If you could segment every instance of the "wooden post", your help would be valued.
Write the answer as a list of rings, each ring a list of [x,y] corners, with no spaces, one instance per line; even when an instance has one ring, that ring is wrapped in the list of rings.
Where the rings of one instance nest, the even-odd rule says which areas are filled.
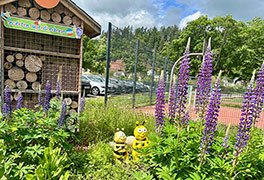
[[[3,86],[4,80],[4,66],[3,68],[4,60],[4,48],[3,50],[4,44],[4,35],[3,22],[4,21],[0,20],[0,76],[1,80],[0,78],[1,84],[0,82],[1,88],[0,86],[1,90],[0,95],[1,95],[0,100],[0,112],[2,112],[2,104],[4,97],[4,84]],[[4,11],[3,10],[3,6],[1,6],[1,15]]]

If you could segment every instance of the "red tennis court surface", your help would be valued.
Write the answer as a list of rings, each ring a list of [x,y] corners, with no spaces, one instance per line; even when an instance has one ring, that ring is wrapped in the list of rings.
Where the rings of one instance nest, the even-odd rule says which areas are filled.
[[[220,123],[228,125],[230,123],[233,125],[238,125],[240,120],[241,114],[241,110],[237,108],[227,107],[221,107],[220,110],[219,117],[219,121]],[[155,111],[155,106],[147,106],[145,107],[137,108],[136,111],[152,115],[154,115]],[[256,125],[258,127],[264,129],[264,112],[262,112],[260,118],[259,117],[258,122]],[[192,119],[196,119],[196,116],[194,111],[192,109],[191,113],[191,117]],[[166,105],[166,109],[167,111],[167,107]]]

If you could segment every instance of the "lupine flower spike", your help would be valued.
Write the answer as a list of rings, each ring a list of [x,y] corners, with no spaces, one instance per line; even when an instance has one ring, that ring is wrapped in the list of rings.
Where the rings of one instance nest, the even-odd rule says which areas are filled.
[[[235,158],[233,162],[233,169],[231,172],[231,176],[238,162],[238,158],[241,153],[246,146],[250,136],[250,132],[253,122],[254,115],[256,110],[256,103],[255,96],[256,98],[254,91],[253,86],[255,75],[255,71],[254,71],[249,85],[244,95],[244,99],[241,112],[241,116],[239,125],[238,130],[235,147],[235,151],[234,152]]]
[[[197,89],[196,101],[195,107],[196,113],[200,119],[205,119],[207,104],[208,106],[210,95],[211,90],[212,72],[212,61],[213,63],[211,48],[211,38],[209,38],[208,46],[206,51],[205,54],[202,65],[200,69],[199,76],[198,74]]]
[[[51,93],[51,88],[52,88],[50,83],[49,82],[49,81],[46,82],[45,91],[45,95],[43,105],[43,109],[46,113],[48,111],[50,107]]]
[[[216,129],[218,120],[220,105],[221,99],[220,80],[222,71],[220,71],[216,82],[212,91],[209,104],[207,110],[205,119],[206,121],[205,126],[203,131],[203,135],[201,145],[201,158],[200,160],[201,164],[202,164],[204,160],[207,153],[208,153],[213,142]]]
[[[58,127],[62,127],[63,126],[65,122],[65,118],[67,110],[67,105],[65,101],[63,101],[62,104],[61,112],[60,117],[58,123]]]
[[[12,104],[11,97],[11,92],[8,86],[4,89],[4,100],[3,107],[2,111],[3,117],[6,117],[12,114],[12,109],[11,102]]]
[[[190,43],[190,39],[189,37],[188,41],[184,55],[184,57],[181,63],[178,75],[178,83],[176,97],[176,119],[180,126],[183,123],[181,122],[183,119],[187,119],[186,114],[186,103],[187,97],[188,91],[187,93],[188,88],[188,84],[190,76],[189,74],[190,72],[190,62],[189,53]]]
[[[156,128],[156,132],[159,133],[161,132],[163,125],[164,127],[165,119],[164,121],[165,115],[165,86],[163,74],[163,72],[162,70],[158,86],[156,93],[156,99],[155,110]]]
[[[262,111],[264,100],[264,61],[263,63],[260,70],[259,70],[256,81],[256,86],[254,90],[256,98],[256,109],[253,119],[253,124],[255,125],[257,122],[258,118],[260,118],[260,115]]]
[[[176,81],[175,83],[176,78],[174,75],[173,79],[173,83],[170,88],[169,100],[168,109],[168,116],[171,123],[174,123],[175,119],[176,108],[175,104],[176,98],[175,100],[176,92]]]
[[[23,107],[23,96],[21,92],[18,93],[17,102],[16,109],[19,109]]]

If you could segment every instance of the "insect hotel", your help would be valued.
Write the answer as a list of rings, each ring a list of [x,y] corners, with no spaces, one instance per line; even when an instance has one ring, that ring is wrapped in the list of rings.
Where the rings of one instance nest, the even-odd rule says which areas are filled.
[[[58,77],[60,77],[61,91],[63,98],[67,99],[72,111],[77,112],[81,96],[81,84],[80,80],[82,69],[82,40],[83,34],[91,38],[100,35],[101,26],[81,9],[71,0],[0,0],[1,15],[0,28],[0,45],[1,51],[0,56],[1,60],[0,67],[0,82],[2,102],[4,95],[4,89],[7,85],[11,89],[12,95],[12,104],[16,103],[18,92],[22,92],[24,99],[24,105],[29,108],[34,108],[38,101],[38,96],[39,92],[44,92],[45,85],[48,80],[52,87],[52,93],[55,94]]]

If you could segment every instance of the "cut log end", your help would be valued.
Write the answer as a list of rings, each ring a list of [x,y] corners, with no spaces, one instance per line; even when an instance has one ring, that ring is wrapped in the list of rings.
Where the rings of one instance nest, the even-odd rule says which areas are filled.
[[[8,55],[6,58],[7,61],[12,63],[14,60],[15,59],[13,55]]]
[[[27,16],[27,12],[26,8],[20,7],[17,9],[17,13],[19,17],[22,17]]]
[[[69,16],[64,16],[63,21],[64,24],[67,25],[71,25],[72,23],[72,18]]]
[[[37,79],[37,74],[32,72],[30,72],[26,74],[26,80],[29,82],[35,82]]]
[[[35,91],[39,91],[41,86],[42,85],[38,82],[34,82],[33,84],[32,82],[32,89]]]
[[[39,9],[35,8],[30,8],[29,11],[29,16],[33,19],[38,19],[40,17],[40,13]]]
[[[23,79],[25,75],[24,76],[24,72],[21,68],[13,67],[12,69],[8,70],[8,77],[13,80],[15,81],[19,81]]]
[[[42,20],[49,21],[51,17],[50,13],[46,10],[42,10],[41,13],[40,17],[41,17]]]
[[[73,23],[76,27],[79,27],[81,25],[81,21],[78,17],[74,16],[72,19]]]
[[[38,57],[34,55],[30,55],[26,57],[25,62],[25,68],[30,72],[37,72],[41,70],[43,65],[41,59]]]
[[[77,109],[78,107],[78,102],[76,101],[72,101],[71,106],[72,109]]]
[[[30,0],[19,0],[18,3],[18,5],[22,7],[29,8],[31,7],[31,3]]]
[[[19,67],[23,67],[24,65],[24,61],[22,60],[18,60],[17,62],[16,60],[16,65]]]
[[[7,13],[7,11],[12,14],[15,14],[17,11],[16,7],[12,4],[6,4],[4,7],[4,9]]]
[[[21,53],[17,53],[15,57],[16,57],[17,60],[22,60],[23,59],[23,55]]]
[[[61,18],[60,14],[59,14],[56,12],[55,11],[52,15],[52,20],[57,23],[60,23],[61,22]]]
[[[5,84],[5,86],[10,88],[11,89],[15,89],[16,87],[16,85],[14,81],[10,79],[7,79],[4,84]]]
[[[70,98],[65,98],[64,100],[68,106],[72,104],[72,99]]]
[[[23,81],[18,81],[16,84],[17,88],[20,90],[26,90],[28,86],[27,82],[22,80]]]
[[[12,69],[13,65],[11,64],[13,63],[7,62],[4,63],[4,68],[8,70]]]

